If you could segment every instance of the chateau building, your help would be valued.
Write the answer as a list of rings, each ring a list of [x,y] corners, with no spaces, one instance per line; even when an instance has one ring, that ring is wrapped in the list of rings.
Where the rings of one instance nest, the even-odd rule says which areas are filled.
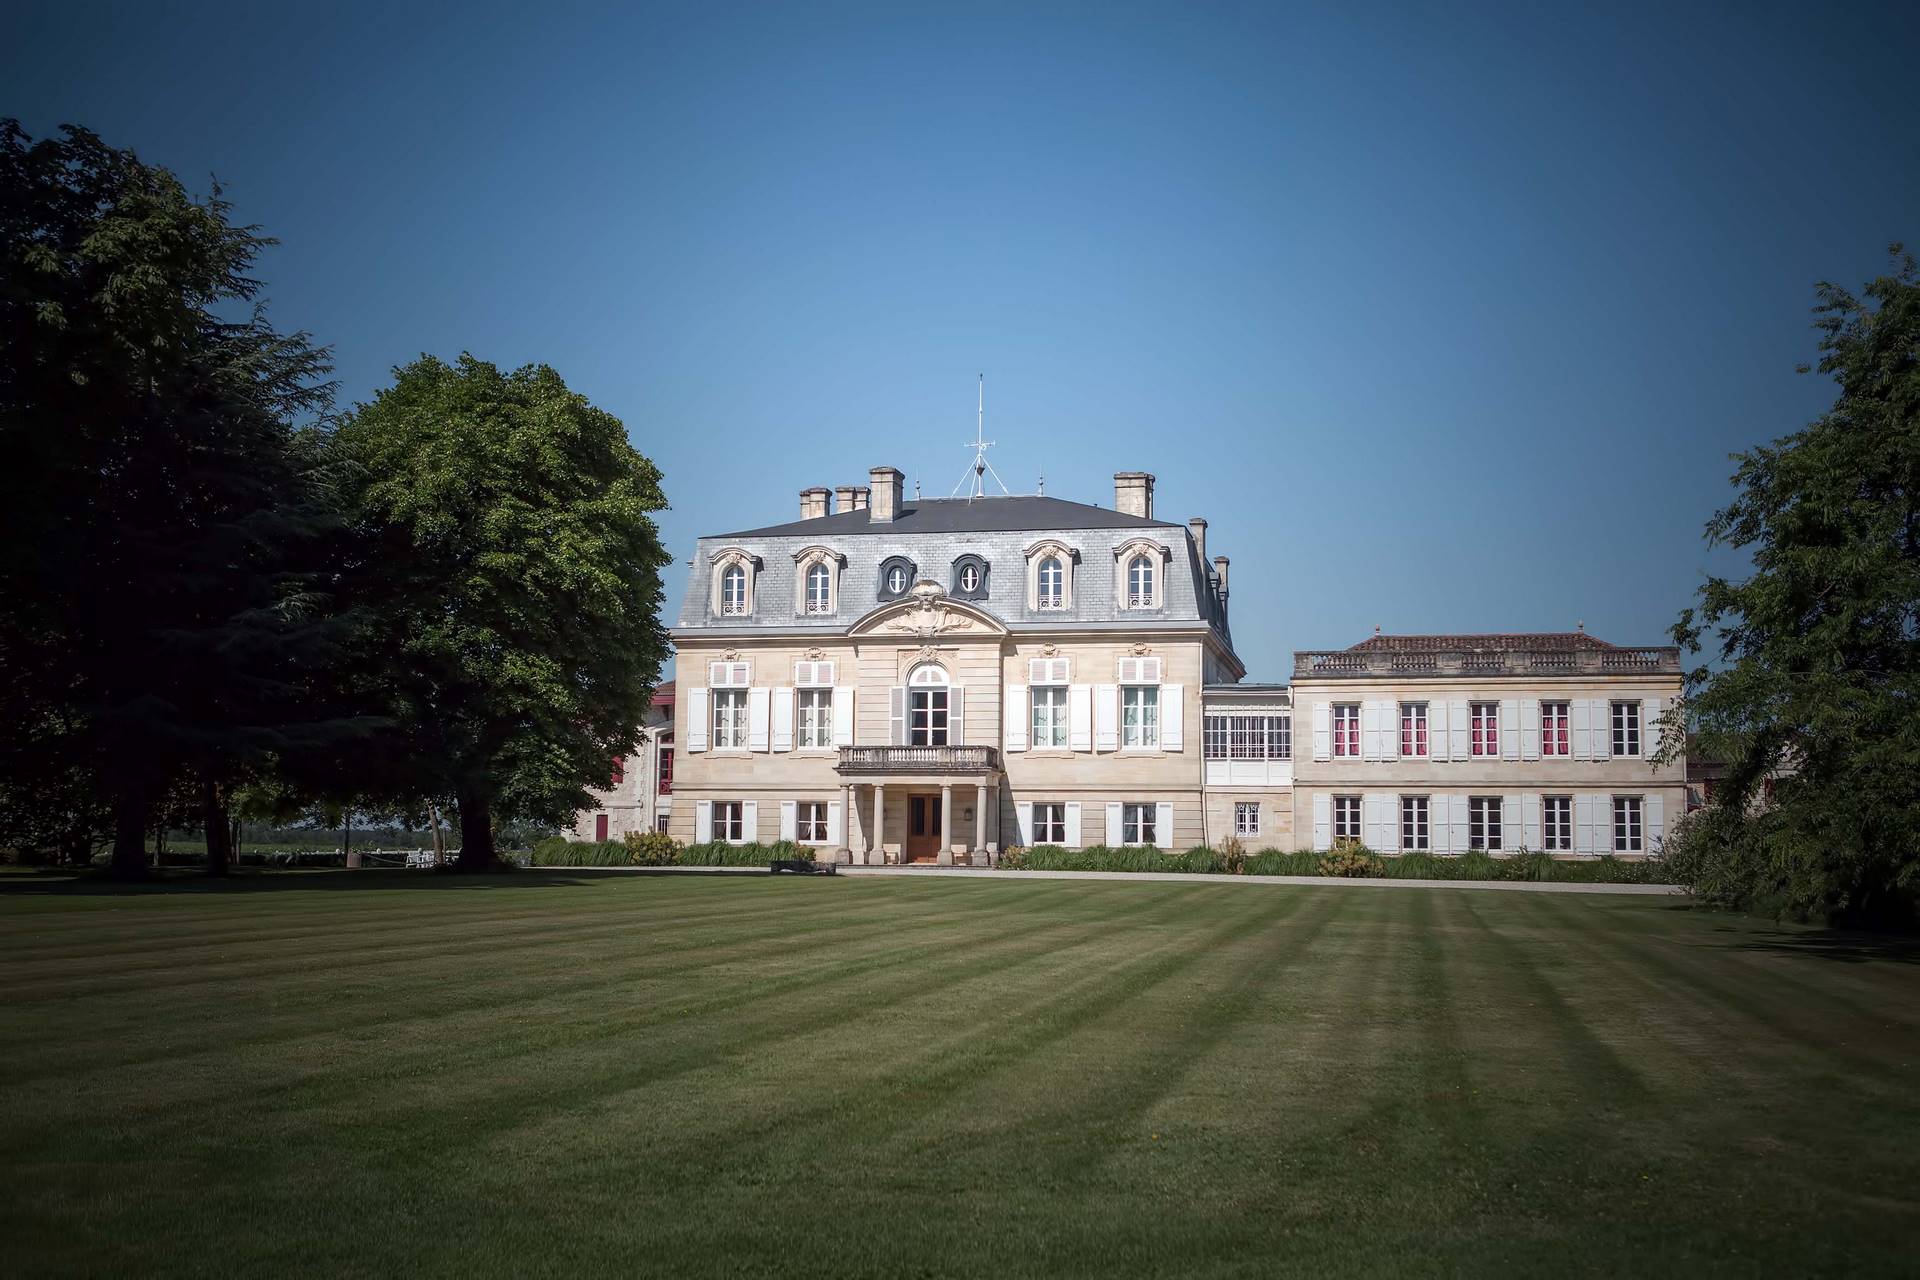
[[[802,490],[797,521],[700,538],[674,636],[680,697],[668,686],[634,767],[575,826],[580,839],[662,828],[685,842],[789,840],[853,862],[983,863],[1006,845],[1152,845],[1170,851],[1237,838],[1249,850],[1359,843],[1383,852],[1547,851],[1562,856],[1647,856],[1687,805],[1685,757],[1657,765],[1662,716],[1681,692],[1676,648],[1621,648],[1585,634],[1375,636],[1346,650],[1296,653],[1292,685],[1246,683],[1228,623],[1228,558],[1208,556],[1204,518],[1177,524],[1155,517],[1153,475],[1118,472],[1111,509],[1042,496],[906,499],[901,472],[881,466],[866,485]]]
[[[597,807],[576,815],[572,838],[583,840],[619,839],[632,832],[667,831],[670,825],[675,761],[675,682],[667,681],[655,688],[634,753],[616,760],[608,788],[591,790]]]

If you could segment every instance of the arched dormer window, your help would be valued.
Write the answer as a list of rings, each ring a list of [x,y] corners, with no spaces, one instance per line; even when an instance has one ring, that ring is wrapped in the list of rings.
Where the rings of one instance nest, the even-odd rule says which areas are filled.
[[[712,612],[723,617],[747,617],[753,613],[757,574],[762,562],[759,557],[738,549],[728,549],[713,556],[713,577],[711,601]]]
[[[1073,606],[1073,567],[1078,558],[1077,550],[1055,541],[1047,540],[1033,545],[1027,549],[1028,571],[1028,606],[1031,611],[1052,612],[1068,610]]]
[[[839,611],[838,585],[845,558],[829,548],[814,546],[795,553],[795,612],[803,616],[829,616]]]
[[[1161,609],[1164,605],[1164,568],[1170,554],[1165,546],[1150,539],[1131,539],[1116,550],[1116,603],[1119,608],[1131,610]]]
[[[989,566],[981,556],[969,554],[955,559],[953,567],[953,581],[950,593],[954,598],[979,601],[987,600]]]
[[[887,558],[880,566],[878,581],[877,598],[882,601],[902,599],[907,595],[916,579],[916,565],[909,559],[901,555]]]

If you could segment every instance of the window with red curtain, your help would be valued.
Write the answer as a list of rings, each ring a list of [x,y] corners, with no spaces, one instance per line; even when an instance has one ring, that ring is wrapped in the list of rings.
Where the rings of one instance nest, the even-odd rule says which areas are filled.
[[[624,757],[615,757],[612,764],[611,786],[620,786],[624,781]]]
[[[609,837],[609,816],[603,812],[595,816],[595,840],[605,842]]]
[[[1400,707],[1400,754],[1404,757],[1424,757],[1429,754],[1428,731],[1428,708],[1426,703],[1403,703]]]
[[[1471,710],[1471,755],[1492,757],[1499,755],[1499,724],[1497,703],[1473,703]]]
[[[1569,704],[1565,702],[1541,702],[1542,733],[1542,756],[1568,756],[1570,752],[1569,721]]]
[[[1336,757],[1357,757],[1360,753],[1360,708],[1358,704],[1334,704],[1332,708],[1332,755]]]

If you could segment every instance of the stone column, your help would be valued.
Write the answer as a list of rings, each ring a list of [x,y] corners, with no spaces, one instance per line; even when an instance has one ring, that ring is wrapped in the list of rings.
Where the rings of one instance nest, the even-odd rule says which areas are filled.
[[[952,838],[952,818],[953,788],[951,784],[942,784],[942,804],[940,830],[940,844],[937,861],[941,865],[953,865]]]
[[[884,784],[877,782],[873,786],[873,807],[874,823],[868,839],[868,864],[878,865],[885,862],[884,845]]]
[[[854,806],[854,791],[851,783],[843,783],[842,813],[841,817],[842,827],[840,846],[835,856],[845,855],[845,861],[853,862],[852,845],[852,827],[856,814]]]
[[[986,860],[987,804],[987,787],[983,784],[976,784],[975,835],[970,862],[979,865],[984,865]]]

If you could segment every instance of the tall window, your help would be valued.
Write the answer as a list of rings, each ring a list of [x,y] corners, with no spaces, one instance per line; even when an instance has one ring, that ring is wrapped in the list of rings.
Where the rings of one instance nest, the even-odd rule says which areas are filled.
[[[1572,796],[1542,796],[1542,848],[1546,851],[1571,851],[1573,847],[1572,814]]]
[[[829,839],[828,828],[828,807],[826,802],[813,802],[801,801],[796,806],[796,840],[801,843],[816,844],[825,843]]]
[[[1502,847],[1502,802],[1500,797],[1475,796],[1469,798],[1468,805],[1469,848],[1473,850],[1494,850]]]
[[[1429,797],[1421,795],[1400,797],[1400,848],[1405,851],[1428,851],[1431,847],[1429,819],[1430,814]]]
[[[1057,556],[1047,556],[1038,565],[1036,602],[1039,609],[1059,609],[1064,607],[1065,574],[1063,564]]]
[[[1068,744],[1068,689],[1064,686],[1033,686],[1031,690],[1031,745],[1036,748],[1065,748]]]
[[[1154,845],[1158,844],[1157,819],[1157,806],[1153,804],[1140,804],[1130,803],[1123,805],[1123,843],[1131,845]]]
[[[1400,703],[1400,755],[1404,757],[1426,757],[1429,753],[1428,720],[1428,703]]]
[[[610,786],[617,787],[624,783],[624,757],[613,757]]]
[[[1541,754],[1546,757],[1565,757],[1570,755],[1569,703],[1562,701],[1542,701],[1541,706]]]
[[[1259,836],[1260,832],[1260,806],[1258,802],[1235,802],[1235,833],[1237,837]]]
[[[712,741],[715,749],[744,748],[747,743],[747,689],[714,689],[712,693]]]
[[[1339,703],[1332,706],[1332,756],[1337,757],[1358,757],[1360,753],[1360,704]]]
[[[716,801],[712,807],[712,838],[717,841],[738,843],[744,840],[743,801]]]
[[[747,611],[747,573],[741,565],[730,565],[723,571],[721,586],[721,612],[725,615],[744,615]]]
[[[673,739],[671,735],[663,735],[658,755],[657,774],[657,795],[671,795],[673,791],[674,755]]]
[[[946,673],[938,666],[926,665],[915,669],[909,680],[909,744],[920,746],[948,745],[949,740],[949,692]]]
[[[1499,707],[1497,702],[1476,702],[1471,705],[1471,725],[1470,749],[1471,755],[1477,757],[1496,757],[1500,754],[1499,733]]]
[[[805,594],[805,611],[810,614],[825,614],[831,612],[831,574],[827,564],[816,562],[806,571]]]
[[[1151,748],[1159,746],[1159,687],[1130,685],[1122,687],[1122,748]]]
[[[1356,795],[1335,795],[1332,801],[1332,835],[1335,842],[1358,842],[1362,839],[1361,797]]]
[[[1615,852],[1641,852],[1643,848],[1642,799],[1638,796],[1614,796],[1613,801],[1613,832],[1612,847]]]
[[[1065,803],[1034,803],[1032,838],[1035,844],[1064,844],[1066,840],[1066,808]]]
[[[1640,704],[1636,701],[1617,701],[1612,704],[1612,755],[1617,756],[1639,756],[1641,747]]]
[[[1127,603],[1129,608],[1141,608],[1152,607],[1155,601],[1154,569],[1150,558],[1143,553],[1130,559],[1127,570]]]
[[[1238,715],[1208,714],[1205,720],[1204,748],[1206,760],[1285,760],[1291,758],[1291,719],[1283,715]]]
[[[803,748],[824,748],[832,745],[832,690],[828,688],[802,688],[796,691],[799,726],[799,746]]]

